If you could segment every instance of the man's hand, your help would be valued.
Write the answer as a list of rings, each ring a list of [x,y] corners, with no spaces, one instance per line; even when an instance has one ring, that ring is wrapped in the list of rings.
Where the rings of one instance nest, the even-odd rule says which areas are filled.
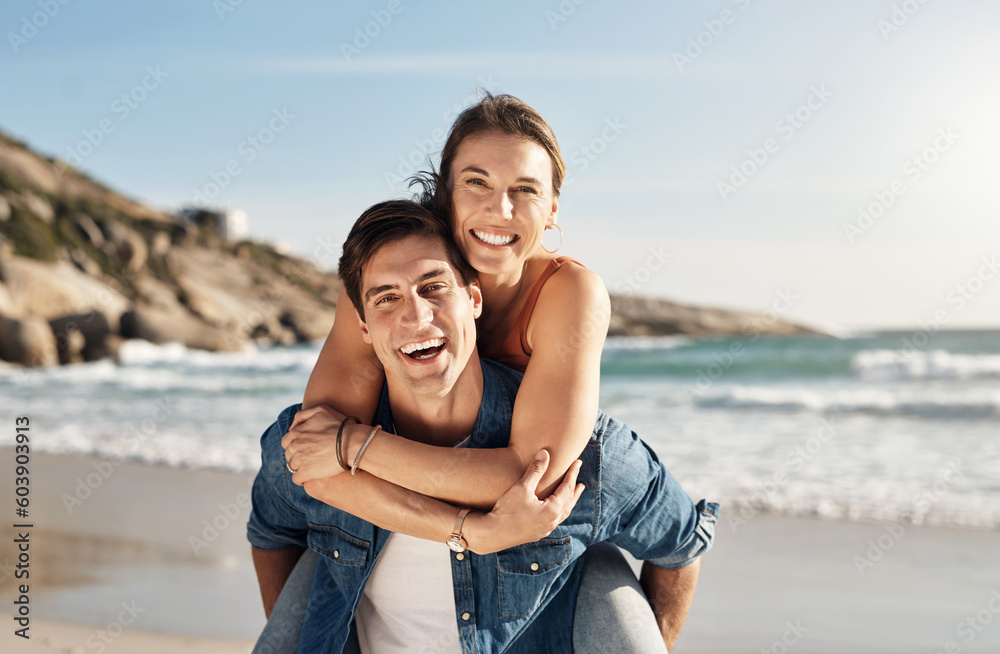
[[[336,436],[341,423],[346,417],[327,405],[319,405],[296,413],[291,428],[282,439],[281,444],[285,451],[285,459],[293,473],[292,481],[300,486],[311,480],[331,477],[344,472],[337,459],[336,448]],[[341,449],[345,456],[348,449],[346,441]],[[348,436],[345,429],[345,441]]]
[[[489,514],[473,513],[469,514],[463,526],[463,532],[470,550],[478,554],[488,554],[526,543],[534,542],[549,535],[555,528],[568,517],[585,489],[585,485],[575,483],[583,462],[577,460],[571,465],[557,489],[544,500],[538,500],[535,494],[538,485],[549,465],[549,453],[544,449],[539,451],[521,479],[516,483],[499,499]]]

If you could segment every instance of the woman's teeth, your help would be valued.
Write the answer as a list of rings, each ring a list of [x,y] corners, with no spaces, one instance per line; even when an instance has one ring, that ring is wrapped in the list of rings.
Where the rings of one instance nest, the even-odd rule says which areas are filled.
[[[515,239],[515,235],[500,235],[471,230],[475,237],[489,244],[499,246],[508,245]]]

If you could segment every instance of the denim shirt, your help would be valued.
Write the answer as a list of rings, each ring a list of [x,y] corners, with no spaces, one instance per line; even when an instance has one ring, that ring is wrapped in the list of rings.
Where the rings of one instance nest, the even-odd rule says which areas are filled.
[[[464,653],[523,652],[572,652],[572,624],[584,550],[592,544],[606,540],[665,570],[688,566],[711,547],[720,506],[702,500],[696,507],[649,447],[625,425],[599,411],[592,436],[581,457],[583,464],[577,479],[587,486],[569,517],[546,538],[488,555],[450,553],[457,626]],[[262,467],[254,482],[247,539],[258,549],[275,550],[295,546],[309,547],[321,556],[301,633],[299,652],[342,652],[366,583],[391,532],[314,499],[290,480],[280,443],[300,405],[287,407],[261,437]],[[508,444],[514,400],[523,373],[483,359],[484,398],[468,447],[501,448]],[[392,425],[387,390],[383,390],[375,420],[376,424]]]

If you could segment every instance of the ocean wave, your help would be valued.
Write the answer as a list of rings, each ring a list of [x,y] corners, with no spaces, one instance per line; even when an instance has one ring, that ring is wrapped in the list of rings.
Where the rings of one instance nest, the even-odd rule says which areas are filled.
[[[851,359],[851,368],[854,375],[865,381],[878,381],[979,379],[1000,378],[1000,355],[992,354],[955,354],[944,350],[918,351],[876,349],[859,351]]]
[[[1000,417],[1000,392],[981,389],[974,391],[926,391],[904,393],[897,390],[864,388],[836,390],[734,386],[713,394],[697,398],[693,402],[697,407],[742,410],[758,410],[792,412],[801,411],[828,413],[863,413],[879,415],[893,415],[945,419],[980,419]]]

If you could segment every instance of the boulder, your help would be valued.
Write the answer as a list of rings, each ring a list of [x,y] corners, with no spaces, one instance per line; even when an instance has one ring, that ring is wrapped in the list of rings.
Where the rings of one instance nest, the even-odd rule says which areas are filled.
[[[59,364],[59,359],[55,338],[46,320],[32,316],[25,316],[18,318],[0,316],[0,359],[28,366],[45,366]]]
[[[63,316],[97,311],[104,314],[109,324],[117,324],[123,311],[128,308],[129,300],[117,290],[120,286],[116,281],[103,277],[94,277],[77,270],[72,264],[61,261],[50,263],[18,256],[14,256],[0,261],[0,277],[6,284],[13,302],[25,312],[50,320]]]
[[[164,231],[157,231],[153,236],[151,246],[152,255],[163,256],[167,254],[171,247],[171,235]]]
[[[5,222],[10,219],[11,215],[11,209],[10,204],[4,196],[0,195],[0,222]]]
[[[106,239],[102,249],[110,260],[118,263],[132,273],[136,273],[144,268],[148,257],[148,248],[142,236],[120,223],[114,222],[104,224],[102,230]]]
[[[50,225],[53,224],[55,217],[55,212],[51,204],[45,199],[36,194],[29,192],[24,192],[19,195],[20,204],[31,213],[45,222]]]
[[[77,353],[83,361],[94,361],[114,355],[114,349],[109,343],[112,330],[106,316],[96,311],[92,312],[65,316],[48,321],[56,340],[57,346],[60,351],[60,361],[64,356],[63,351],[67,350],[67,357],[70,353],[70,345],[78,340],[82,342]]]
[[[310,307],[303,304],[297,304],[286,307],[279,317],[280,322],[291,330],[299,342],[310,342],[325,339],[332,327],[335,311],[331,309],[320,309],[316,307]]]
[[[247,340],[239,333],[207,324],[182,308],[170,309],[141,303],[121,316],[121,335],[126,338],[140,338],[158,344],[173,342],[180,342],[188,347],[216,351],[241,351],[247,344]]]
[[[77,230],[95,247],[99,249],[105,244],[105,238],[100,228],[90,216],[85,213],[79,212],[72,217],[72,221]]]

